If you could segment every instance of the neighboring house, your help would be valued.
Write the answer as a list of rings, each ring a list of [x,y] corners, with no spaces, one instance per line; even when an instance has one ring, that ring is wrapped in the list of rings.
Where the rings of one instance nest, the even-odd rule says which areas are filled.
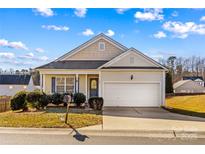
[[[165,73],[168,69],[163,66],[144,54],[133,48],[128,48],[117,42],[104,34],[100,34],[76,48],[50,63],[36,68],[40,73],[40,84],[43,91],[49,93],[80,92],[85,94],[87,99],[94,96],[104,97],[104,106],[159,106],[165,103]]]
[[[1,74],[0,77],[0,96],[4,95],[8,96],[12,96],[16,94],[18,92],[24,90],[28,91],[32,91],[32,90],[36,89],[36,88],[33,83],[33,81],[31,75],[11,75]]]
[[[174,91],[174,93],[205,93],[205,87],[204,87],[200,85],[194,81],[190,80],[182,80],[177,82],[173,85]]]
[[[205,84],[205,81],[204,83],[203,77],[197,76],[185,76],[184,75],[183,80],[191,80],[195,82],[199,85],[203,86],[204,88]]]

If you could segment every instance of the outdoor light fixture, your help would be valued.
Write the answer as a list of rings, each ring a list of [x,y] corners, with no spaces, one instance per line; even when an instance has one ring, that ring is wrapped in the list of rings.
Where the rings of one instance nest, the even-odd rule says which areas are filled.
[[[133,80],[133,75],[131,75],[131,80]]]
[[[9,86],[9,89],[12,89],[13,87],[14,86]]]
[[[28,88],[26,87],[28,86],[23,86],[24,89]]]

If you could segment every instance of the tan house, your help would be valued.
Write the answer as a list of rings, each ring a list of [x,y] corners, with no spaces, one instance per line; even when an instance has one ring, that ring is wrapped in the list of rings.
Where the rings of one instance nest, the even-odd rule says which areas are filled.
[[[81,92],[85,94],[87,98],[94,96],[99,96],[104,98],[104,106],[161,106],[165,101],[165,72],[168,70],[163,66],[144,54],[133,48],[128,48],[117,42],[104,34],[99,34],[83,44],[65,54],[51,63],[36,68],[40,73],[40,84],[43,91],[47,93]]]

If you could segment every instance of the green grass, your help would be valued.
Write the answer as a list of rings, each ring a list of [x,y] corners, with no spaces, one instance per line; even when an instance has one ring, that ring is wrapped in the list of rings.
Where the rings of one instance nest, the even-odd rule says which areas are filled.
[[[69,126],[70,125],[74,128],[78,128],[88,126],[100,124],[102,123],[102,117],[101,115],[89,114],[81,114],[69,113],[68,120],[68,121],[69,125],[66,124],[64,122],[65,117],[65,113],[59,113],[39,112],[17,112],[7,111],[9,112],[0,113],[0,127],[24,127],[43,128],[69,128]]]
[[[166,98],[166,107],[174,108],[179,109],[190,111],[201,113],[205,113],[205,95],[194,95],[192,96],[176,96],[168,98]]]

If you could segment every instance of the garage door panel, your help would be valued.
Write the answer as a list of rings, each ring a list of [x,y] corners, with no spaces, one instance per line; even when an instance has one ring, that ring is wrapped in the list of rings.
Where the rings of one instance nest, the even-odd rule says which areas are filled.
[[[105,106],[159,106],[160,102],[160,93],[159,84],[155,83],[105,83],[104,86],[104,94]]]

